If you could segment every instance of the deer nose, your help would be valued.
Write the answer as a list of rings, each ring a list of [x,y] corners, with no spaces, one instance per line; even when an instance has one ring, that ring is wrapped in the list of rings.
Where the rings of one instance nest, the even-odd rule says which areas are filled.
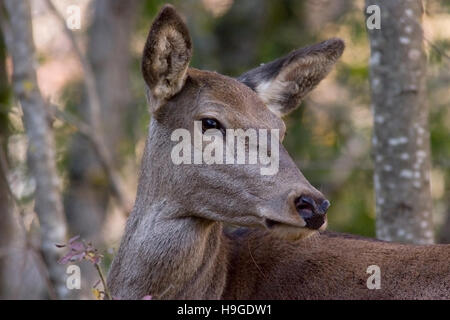
[[[325,223],[326,213],[330,205],[329,201],[325,199],[317,199],[315,200],[311,197],[302,195],[295,200],[295,205],[298,212],[305,222],[307,228],[314,229],[318,229]]]

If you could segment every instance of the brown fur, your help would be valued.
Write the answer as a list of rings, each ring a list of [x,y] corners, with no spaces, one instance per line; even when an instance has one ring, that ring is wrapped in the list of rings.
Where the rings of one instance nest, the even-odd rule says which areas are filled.
[[[276,238],[266,231],[251,231],[243,236],[230,236],[231,243],[235,243],[233,253],[230,258],[229,280],[223,298],[228,299],[450,299],[450,247],[443,245],[425,246],[403,245],[346,235],[326,232],[316,234],[310,238],[289,242]],[[381,290],[369,290],[366,285],[369,275],[366,271],[369,265],[379,265],[381,272]]]
[[[188,59],[163,59],[166,72],[160,72],[154,62],[156,57],[180,56],[190,57],[191,49],[186,27],[171,6],[163,8],[152,27],[143,55],[143,73],[150,91],[149,100],[153,115],[143,158],[135,207],[129,219],[120,248],[113,262],[108,279],[113,296],[122,299],[139,299],[148,294],[160,299],[218,299],[222,298],[243,299],[311,299],[450,298],[450,246],[412,246],[389,243],[330,233],[321,233],[308,229],[294,204],[294,200],[304,195],[320,201],[324,196],[308,182],[298,169],[281,144],[279,172],[272,176],[259,175],[260,165],[176,165],[171,161],[170,152],[174,144],[169,137],[176,128],[184,128],[194,132],[193,121],[208,117],[215,118],[228,128],[256,128],[279,129],[281,140],[284,135],[285,127],[279,115],[291,111],[294,105],[324,77],[343,49],[343,41],[335,40],[295,51],[265,68],[260,67],[245,74],[239,81],[216,73],[188,68]],[[293,82],[293,90],[284,91],[285,87],[275,84],[286,98],[276,100],[280,105],[277,110],[270,109],[265,99],[272,94],[278,94],[272,85],[280,81]],[[369,290],[366,285],[368,266],[376,264],[381,268],[381,290]],[[174,30],[176,39],[184,39],[179,46],[156,46],[167,38],[161,30]],[[233,233],[224,232],[224,223],[242,227]],[[264,93],[258,85],[266,81],[269,92]],[[166,86],[161,97],[155,87],[161,84]]]

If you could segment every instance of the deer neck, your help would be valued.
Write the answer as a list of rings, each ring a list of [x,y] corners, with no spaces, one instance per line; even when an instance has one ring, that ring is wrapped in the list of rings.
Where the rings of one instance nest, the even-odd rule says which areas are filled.
[[[150,127],[150,137],[147,143],[142,166],[138,194],[133,212],[129,219],[125,234],[129,236],[125,251],[121,254],[128,257],[121,259],[124,263],[132,262],[132,276],[128,275],[127,285],[128,289],[124,296],[134,296],[136,291],[143,296],[148,295],[163,299],[202,298],[220,298],[225,284],[227,247],[222,230],[222,223],[196,217],[193,213],[187,212],[179,202],[171,200],[166,195],[165,188],[170,188],[164,175],[167,170],[161,170],[163,166],[172,165],[162,159],[160,154],[152,153],[159,149],[156,146],[164,134],[161,130],[156,130],[158,125],[155,120]]]
[[[134,267],[142,273],[137,276],[145,283],[145,289],[147,293],[159,299],[208,298],[220,298],[225,282],[226,249],[222,233],[222,224],[194,217],[178,218],[167,220],[164,216],[173,209],[166,203],[156,203],[142,220],[137,229],[131,246],[141,247],[141,250],[136,250],[137,256],[132,260]],[[136,261],[140,262],[141,266],[135,266]]]

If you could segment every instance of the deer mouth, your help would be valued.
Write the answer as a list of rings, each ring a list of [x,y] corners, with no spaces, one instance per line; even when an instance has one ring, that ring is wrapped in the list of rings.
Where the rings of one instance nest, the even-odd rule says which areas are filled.
[[[277,225],[279,225],[282,223],[271,219],[266,218],[265,220],[265,224],[268,229],[272,229],[273,228]]]
[[[317,230],[311,229],[306,227],[302,227],[298,225],[295,225],[278,221],[272,219],[266,218],[265,220],[265,224],[267,228],[272,233],[276,236],[283,239],[291,241],[308,238],[309,237],[317,232]]]
[[[299,197],[288,202],[289,205],[288,210],[280,210],[286,212],[283,214],[278,210],[269,210],[265,207],[258,208],[260,209],[259,215],[263,218],[261,222],[266,229],[282,238],[293,240],[304,238],[325,229],[327,225],[327,221],[325,212],[329,205],[327,202],[323,206],[318,206],[311,199],[304,197]]]
[[[327,222],[326,218],[321,218],[316,221],[313,222],[315,222],[313,227],[308,226],[308,225],[304,226],[300,226],[296,224],[295,225],[290,223],[282,222],[274,220],[269,218],[265,218],[265,226],[270,230],[279,227],[287,226],[286,227],[306,229],[315,230],[322,230],[326,227],[327,223]]]

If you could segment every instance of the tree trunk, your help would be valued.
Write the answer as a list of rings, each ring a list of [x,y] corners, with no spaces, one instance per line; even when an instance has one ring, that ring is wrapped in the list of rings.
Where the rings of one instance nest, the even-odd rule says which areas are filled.
[[[138,5],[138,1],[98,0],[93,3],[94,7],[93,23],[89,32],[88,57],[93,69],[101,105],[101,112],[100,123],[110,151],[115,161],[115,166],[119,165],[119,147],[123,141],[125,133],[126,114],[131,103],[131,95],[129,81],[129,71],[131,59],[129,46]],[[105,216],[110,197],[108,179],[89,141],[77,133],[72,141],[69,153],[69,185],[64,201],[70,228],[73,234],[79,234],[86,238],[97,241]],[[88,123],[90,122],[87,101],[79,106],[80,117]]]
[[[430,149],[428,119],[428,109],[425,92],[426,56],[423,45],[423,32],[421,24],[423,9],[421,0],[366,0],[366,6],[377,5],[381,13],[381,29],[368,30],[371,49],[370,74],[374,119],[373,141],[375,168],[374,179],[376,200],[377,230],[377,238],[390,241],[426,244],[433,242],[432,203],[430,191]]]
[[[4,4],[9,18],[9,25],[5,22],[2,26],[10,26],[4,32],[10,34],[6,37],[8,50],[12,57],[13,63],[13,90],[22,107],[23,113],[23,119],[28,140],[27,161],[36,183],[35,198],[35,210],[39,218],[41,241],[41,252],[48,270],[48,274],[54,290],[50,294],[56,298],[64,298],[68,296],[68,291],[65,284],[66,275],[65,268],[57,263],[61,252],[54,244],[64,243],[66,239],[66,227],[59,187],[59,180],[57,176],[53,134],[50,127],[44,100],[41,95],[38,85],[34,67],[35,63],[35,57],[30,8],[30,3],[26,1],[4,0]]]
[[[8,137],[9,135],[9,122],[8,118],[9,110],[9,95],[8,80],[6,76],[6,55],[2,33],[0,30],[0,299],[4,299],[7,294],[5,290],[8,275],[6,270],[7,266],[8,251],[12,241],[13,220],[12,217],[12,204],[9,196],[6,166],[4,155],[6,155]]]

